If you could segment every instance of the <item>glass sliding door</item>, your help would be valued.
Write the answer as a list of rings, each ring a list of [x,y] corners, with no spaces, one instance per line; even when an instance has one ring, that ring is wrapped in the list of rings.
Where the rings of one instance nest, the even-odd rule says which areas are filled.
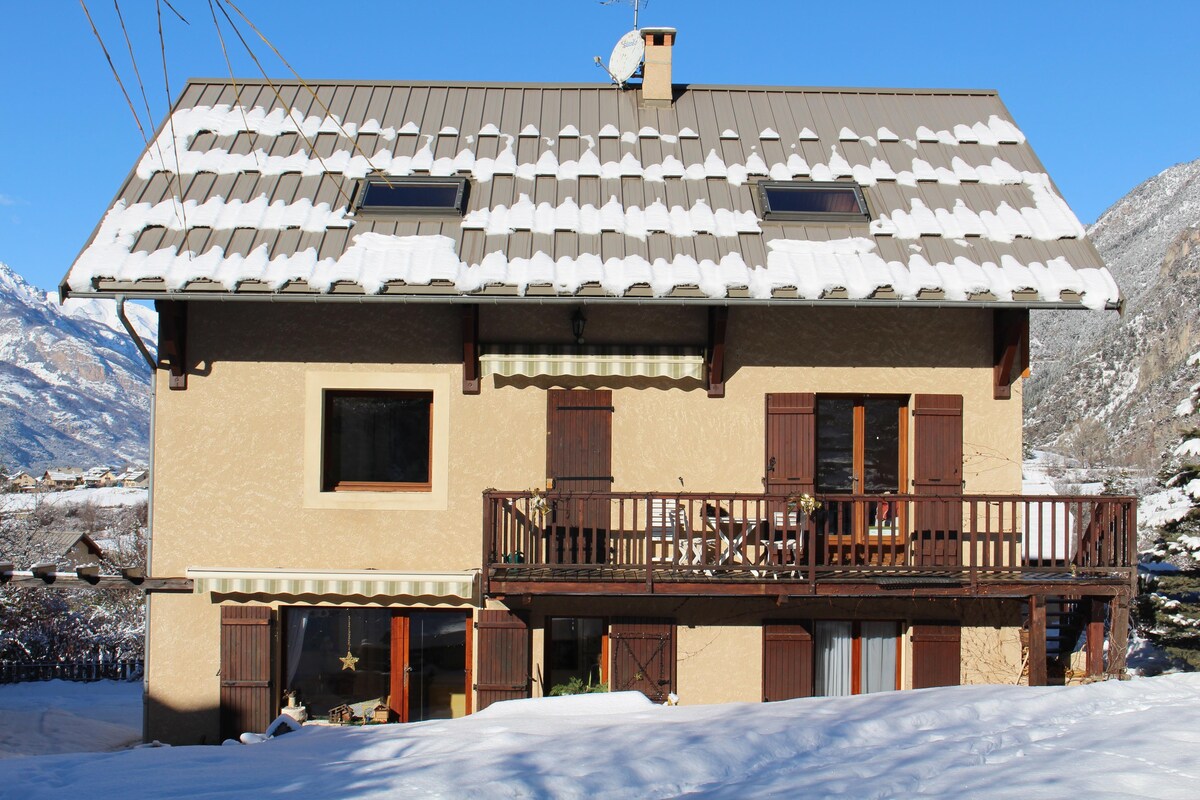
[[[284,630],[283,665],[284,690],[296,692],[312,718],[326,718],[330,709],[345,704],[373,704],[389,696],[391,673],[391,613],[388,609],[284,608],[283,613]]]
[[[815,668],[815,696],[845,696],[853,693],[852,682],[853,630],[851,621],[818,621],[815,626],[814,634]]]
[[[866,693],[898,690],[897,680],[898,658],[898,625],[894,622],[864,622],[859,623],[860,676],[860,692]]]
[[[899,623],[892,621],[865,621],[859,622],[821,620],[814,624],[814,695],[819,696],[839,696],[897,690],[899,686],[897,681],[899,641]]]
[[[407,630],[407,646],[404,687],[407,711],[406,721],[456,718],[467,714],[466,659],[467,616],[463,613],[438,611],[411,611],[404,614]]]

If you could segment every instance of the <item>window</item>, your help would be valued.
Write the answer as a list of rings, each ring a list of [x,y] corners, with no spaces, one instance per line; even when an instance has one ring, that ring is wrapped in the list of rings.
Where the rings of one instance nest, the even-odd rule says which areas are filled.
[[[869,218],[869,212],[860,187],[856,184],[840,182],[775,182],[768,181],[757,184],[757,191],[760,209],[764,220],[843,222],[866,222]]]
[[[816,621],[814,631],[815,675],[814,695],[819,696],[836,696],[898,690],[899,648],[899,624],[891,621]]]
[[[284,612],[283,677],[286,691],[296,691],[312,718],[327,718],[330,709],[345,704],[375,700],[391,695],[391,651],[392,611],[384,609],[287,608]],[[357,660],[345,661],[347,656]]]
[[[607,677],[604,662],[606,635],[604,621],[599,618],[550,618],[547,625],[546,682],[545,690],[548,695],[555,686],[564,685],[575,679],[586,685],[596,685],[604,682]]]
[[[431,485],[433,392],[357,391],[325,391],[324,398],[323,462],[322,491],[430,491]]]
[[[367,178],[360,184],[356,199],[355,208],[361,211],[421,215],[462,215],[465,205],[468,182],[466,178],[454,177],[380,177]]]

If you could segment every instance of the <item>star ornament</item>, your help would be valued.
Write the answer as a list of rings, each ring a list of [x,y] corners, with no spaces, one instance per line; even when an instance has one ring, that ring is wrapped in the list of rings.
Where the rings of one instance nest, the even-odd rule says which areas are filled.
[[[342,664],[342,670],[346,670],[355,671],[357,663],[360,659],[352,654],[352,653],[348,648],[346,656],[339,659]]]

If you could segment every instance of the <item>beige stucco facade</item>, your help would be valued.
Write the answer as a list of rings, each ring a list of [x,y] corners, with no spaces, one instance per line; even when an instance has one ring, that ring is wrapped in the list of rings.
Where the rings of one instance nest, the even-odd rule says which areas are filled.
[[[169,391],[162,370],[157,385],[152,574],[182,577],[190,567],[222,567],[420,571],[478,570],[481,564],[481,494],[487,488],[522,490],[545,485],[546,388],[612,388],[614,490],[678,491],[737,492],[762,492],[765,393],[788,392],[963,395],[964,485],[968,494],[1020,491],[1021,381],[1009,400],[993,400],[992,315],[988,309],[852,309],[764,306],[732,307],[728,322],[725,398],[710,398],[698,380],[485,378],[480,395],[462,394],[461,310],[452,305],[195,302],[188,313],[187,352],[192,365],[186,391]],[[773,601],[688,598],[662,607],[678,620],[679,693],[685,703],[760,700],[761,621],[768,618],[962,619],[965,682],[1016,681],[1020,673],[1019,612],[1000,602],[926,609],[912,603],[891,608],[868,600],[777,607]],[[323,389],[413,388],[434,393],[433,489],[421,494],[320,492],[318,467]],[[157,594],[150,605],[150,736],[178,741],[215,738],[219,683],[219,596]],[[704,344],[707,316],[702,306],[588,305],[587,343]],[[482,305],[479,334],[485,343],[571,343],[570,305]],[[535,676],[542,651],[540,621],[545,615],[651,613],[660,600],[577,600],[538,600],[533,610]],[[970,651],[988,654],[967,664]]]

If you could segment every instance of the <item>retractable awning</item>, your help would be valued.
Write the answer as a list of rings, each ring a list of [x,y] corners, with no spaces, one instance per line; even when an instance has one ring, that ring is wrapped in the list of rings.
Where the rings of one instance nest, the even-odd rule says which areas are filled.
[[[698,347],[547,346],[489,345],[481,348],[480,361],[482,374],[504,376],[640,377],[702,380],[704,375],[704,350]]]
[[[195,593],[237,594],[354,596],[388,598],[423,597],[470,601],[475,597],[476,576],[475,572],[395,572],[375,570],[310,570],[222,568],[196,568],[187,568],[186,576],[193,579]]]

